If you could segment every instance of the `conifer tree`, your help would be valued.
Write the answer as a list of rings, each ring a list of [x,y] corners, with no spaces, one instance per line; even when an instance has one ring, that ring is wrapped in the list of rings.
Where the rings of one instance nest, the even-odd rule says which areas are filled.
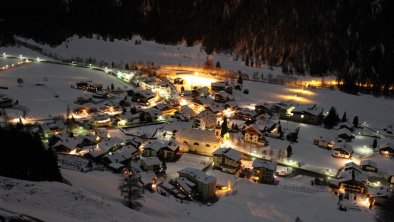
[[[292,146],[289,144],[287,148],[287,158],[290,158],[292,154]]]
[[[225,115],[223,118],[223,121],[221,125],[221,137],[222,139],[227,132],[228,132],[228,127],[227,118]]]
[[[139,178],[132,171],[129,175],[121,179],[120,182],[118,189],[120,191],[122,199],[122,203],[129,208],[139,210],[142,206],[142,204],[138,201],[143,198],[142,191],[142,187],[139,181]]]
[[[355,128],[356,127],[357,129],[359,122],[358,116],[355,116],[353,120],[353,124]]]
[[[334,107],[331,107],[329,112],[328,114],[324,120],[324,126],[329,129],[333,128],[335,125],[337,118],[336,120],[337,115],[336,110]]]

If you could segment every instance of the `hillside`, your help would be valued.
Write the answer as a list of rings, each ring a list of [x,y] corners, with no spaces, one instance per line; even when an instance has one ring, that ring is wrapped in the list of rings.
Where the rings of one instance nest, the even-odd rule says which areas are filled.
[[[394,82],[393,75],[393,34],[389,31],[394,26],[392,16],[393,2],[388,0],[334,1],[330,0],[312,1],[308,0],[262,1],[226,0],[214,1],[166,1],[154,0],[84,1],[62,0],[42,1],[38,3],[6,0],[1,0],[1,24],[5,31],[1,38],[4,43],[11,42],[12,35],[19,35],[52,45],[58,45],[75,34],[82,36],[91,37],[96,33],[111,41],[115,39],[129,39],[137,33],[146,39],[168,44],[177,44],[181,42],[191,45],[202,43],[203,48],[209,55],[213,52],[231,52],[235,58],[250,66],[265,64],[282,66],[291,73],[310,73],[314,75],[333,73],[351,88],[354,83],[374,84],[373,91],[383,90],[387,93]]]

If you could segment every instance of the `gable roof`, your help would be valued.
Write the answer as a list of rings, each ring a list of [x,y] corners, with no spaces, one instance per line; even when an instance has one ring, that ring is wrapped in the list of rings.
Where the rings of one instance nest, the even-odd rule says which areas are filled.
[[[353,180],[362,183],[367,179],[366,175],[361,172],[360,172],[356,170],[352,169],[353,170],[342,171],[339,175],[340,179],[338,181],[340,182],[351,181]]]
[[[387,148],[389,148],[394,149],[394,146],[390,143],[387,143],[380,145],[380,149]]]
[[[377,166],[376,162],[375,162],[371,160],[362,160],[360,163],[361,166],[370,166],[376,168],[377,168]]]
[[[243,153],[237,150],[230,148],[219,148],[213,152],[213,155],[223,155],[235,161],[240,161],[243,154]]]
[[[97,144],[97,146],[98,148],[103,150],[108,151],[115,146],[118,145],[123,142],[123,140],[117,137],[110,137],[112,138],[108,138],[104,140]]]
[[[314,116],[318,116],[318,115],[322,114],[323,110],[323,108],[318,106],[315,104],[299,104],[299,105],[295,107],[292,111],[292,113],[304,113],[309,114]]]
[[[165,146],[165,145],[157,140],[152,141],[154,142],[150,141],[144,145],[144,149],[149,149],[153,150],[157,152],[162,148]]]
[[[345,170],[344,168],[345,172],[347,170],[352,170],[352,169],[356,170],[360,172],[362,172],[362,171],[359,165],[353,162],[349,162],[345,164]]]
[[[244,129],[246,130],[244,131],[248,130],[252,130],[256,132],[260,135],[264,134],[260,131],[260,130],[256,124],[252,124],[250,125]]]
[[[276,171],[276,169],[277,165],[273,162],[267,160],[259,159],[258,158],[253,161],[252,166],[254,168],[266,168],[271,170]]]
[[[197,169],[188,167],[178,171],[178,173],[185,174],[189,176],[197,181],[202,183],[205,184],[215,183],[217,181],[216,177],[205,174],[202,170]]]
[[[335,144],[332,149],[335,150],[340,149],[345,151],[349,153],[352,153],[353,151],[353,149],[351,145],[346,143],[335,143]]]
[[[140,161],[141,159],[141,163],[142,162],[147,166],[151,166],[160,165],[161,163],[158,157],[141,157]]]
[[[60,140],[52,146],[54,147],[54,148],[62,146],[66,147],[66,148],[71,150],[73,149],[81,142],[79,138],[72,138],[68,137],[70,138],[66,138],[62,140]]]
[[[173,151],[174,151],[179,148],[179,143],[175,140],[171,139],[173,140],[168,141],[166,145],[166,147]]]
[[[130,159],[133,155],[133,154],[137,152],[137,149],[134,147],[130,145],[127,145],[115,151],[112,155],[108,155],[107,157],[112,163],[121,162]]]
[[[339,130],[337,135],[345,135],[349,137],[352,137],[353,135],[350,130],[346,128],[343,128]]]

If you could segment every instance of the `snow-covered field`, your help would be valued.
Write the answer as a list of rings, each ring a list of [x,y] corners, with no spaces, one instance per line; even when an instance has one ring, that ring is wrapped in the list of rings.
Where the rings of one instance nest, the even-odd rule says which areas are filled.
[[[106,87],[113,83],[115,87],[128,88],[131,86],[125,84],[114,77],[101,72],[88,69],[69,66],[32,62],[32,63],[17,67],[0,73],[0,86],[5,86],[9,89],[0,89],[0,93],[7,94],[11,96],[14,100],[18,100],[19,104],[27,108],[27,112],[28,116],[40,119],[58,115],[64,115],[67,110],[67,104],[72,109],[78,106],[73,103],[77,97],[85,95],[86,92],[70,88],[71,85],[83,80],[91,80]],[[18,78],[22,78],[24,82],[20,88],[16,82]],[[44,86],[37,86],[36,83],[44,83]],[[55,97],[56,94],[60,97]]]
[[[81,38],[74,36],[55,48],[46,45],[42,45],[30,40],[19,38],[23,41],[41,47],[47,52],[54,53],[64,58],[70,59],[73,58],[94,58],[97,62],[101,61],[105,61],[109,63],[114,62],[117,64],[134,63],[136,64],[140,62],[144,63],[153,62],[157,65],[180,65],[202,66],[208,57],[212,59],[214,66],[218,60],[222,68],[229,70],[242,70],[248,73],[252,73],[256,71],[268,73],[267,67],[259,68],[246,67],[242,60],[234,61],[234,56],[227,54],[219,54],[207,55],[200,44],[191,47],[187,47],[183,45],[167,45],[159,44],[153,41],[148,41],[142,40],[142,45],[134,45],[135,40],[141,40],[140,36],[135,36],[129,41],[123,40],[105,41],[95,38],[91,39],[87,38]],[[279,68],[273,71],[269,70],[269,72],[275,75],[280,73]]]

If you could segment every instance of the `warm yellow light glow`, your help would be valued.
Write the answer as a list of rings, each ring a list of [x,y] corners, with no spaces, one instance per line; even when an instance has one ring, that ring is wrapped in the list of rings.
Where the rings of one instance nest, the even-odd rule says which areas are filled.
[[[189,103],[186,99],[181,99],[180,102],[181,107],[182,106],[190,104]]]
[[[295,95],[288,95],[280,94],[276,96],[281,100],[296,101],[294,102],[301,103],[313,103],[313,100],[303,97]]]
[[[287,88],[286,90],[292,93],[300,94],[310,96],[314,96],[316,93],[306,89],[302,88],[301,89],[297,88]]]
[[[128,120],[122,119],[124,120],[120,120],[118,123],[119,126],[123,126],[126,125],[127,121]]]
[[[214,78],[209,76],[195,75],[189,75],[186,74],[182,75],[177,75],[177,77],[184,79],[184,88],[187,89],[191,89],[195,86],[200,87],[205,87],[205,86],[210,88],[212,82],[213,83],[218,81],[218,80]]]
[[[229,118],[234,115],[235,111],[231,109],[227,108],[228,109],[223,110],[223,115],[227,117],[228,118]]]

